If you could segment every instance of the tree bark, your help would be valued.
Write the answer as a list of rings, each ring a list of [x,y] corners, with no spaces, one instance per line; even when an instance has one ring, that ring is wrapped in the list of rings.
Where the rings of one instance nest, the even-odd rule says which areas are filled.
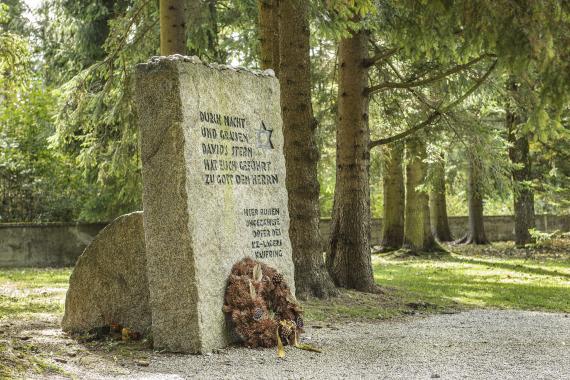
[[[415,253],[435,251],[439,249],[431,232],[430,220],[429,197],[427,193],[417,188],[425,183],[427,172],[427,164],[425,161],[427,155],[425,143],[416,137],[406,140],[406,147],[407,162],[406,169],[406,199],[403,247]]]
[[[296,295],[303,300],[312,296],[323,298],[336,294],[337,291],[325,267],[323,256],[322,242],[319,231],[320,214],[319,203],[319,185],[317,177],[317,165],[319,153],[316,141],[316,121],[313,116],[311,100],[311,83],[310,79],[308,2],[301,0],[282,2],[281,11],[284,19],[289,20],[282,25],[280,33],[280,70],[281,104],[284,126],[284,148],[287,175],[286,182],[289,198],[290,232],[295,269]]]
[[[258,0],[258,15],[259,29],[260,51],[260,67],[265,70],[271,68],[278,76],[279,66],[279,58],[280,54],[279,49],[279,8],[280,0]]]
[[[368,98],[365,93],[368,83],[367,69],[364,64],[368,56],[368,32],[360,30],[340,40],[339,47],[338,114],[338,121],[336,137],[337,146],[336,159],[336,181],[330,241],[327,262],[328,270],[337,286],[365,291],[375,291],[372,269],[369,239],[370,233],[369,154]]]
[[[445,160],[443,156],[441,159],[432,164],[432,175],[433,181],[431,191],[429,195],[430,213],[432,234],[438,241],[445,242],[453,241],[448,221],[446,202]]]
[[[482,169],[481,166],[481,161],[472,153],[468,153],[469,158],[468,181],[467,187],[468,201],[468,219],[469,231],[463,238],[458,241],[459,244],[489,244],[489,240],[487,238],[485,233],[484,222],[483,190],[481,180]]]
[[[509,156],[512,163],[518,165],[512,171],[513,183],[514,187],[513,191],[514,205],[515,231],[515,244],[520,247],[532,242],[532,238],[528,230],[535,227],[534,200],[534,195],[532,190],[528,185],[532,179],[531,174],[531,163],[529,151],[529,145],[527,136],[517,136],[516,131],[517,125],[521,123],[520,117],[510,110],[507,111],[506,120],[508,132],[508,138],[511,145],[509,149]]]
[[[175,54],[187,54],[186,41],[186,0],[160,0],[160,51],[162,56],[165,56]]]
[[[405,195],[403,168],[404,143],[398,142],[385,147],[383,151],[383,161],[382,165],[383,171],[383,209],[382,232],[382,239],[381,241],[382,251],[389,251],[398,249],[403,245],[404,227]]]

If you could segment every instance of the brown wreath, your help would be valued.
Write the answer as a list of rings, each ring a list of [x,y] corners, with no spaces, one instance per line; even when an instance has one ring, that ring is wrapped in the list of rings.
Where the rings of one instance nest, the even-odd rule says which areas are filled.
[[[229,317],[233,323],[234,331],[247,347],[275,347],[278,343],[296,345],[298,336],[303,330],[304,325],[301,308],[292,294],[282,275],[275,269],[248,257],[236,263],[232,268],[225,295],[224,311]]]

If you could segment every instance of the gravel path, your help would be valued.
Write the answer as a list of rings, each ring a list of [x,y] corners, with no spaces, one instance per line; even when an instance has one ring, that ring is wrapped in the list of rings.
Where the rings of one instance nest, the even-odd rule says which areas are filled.
[[[254,350],[232,347],[210,355],[180,355],[151,353],[149,367],[141,367],[134,364],[101,367],[101,362],[68,364],[65,369],[83,379],[185,379],[190,378],[211,379],[302,379],[360,378],[415,379],[570,379],[570,318],[569,314],[519,311],[475,310],[456,314],[433,315],[426,317],[414,317],[398,321],[370,323],[354,323],[332,326],[308,327],[305,336],[313,343],[323,348],[323,354],[301,351],[287,346],[287,356],[283,360],[276,358],[274,349]]]

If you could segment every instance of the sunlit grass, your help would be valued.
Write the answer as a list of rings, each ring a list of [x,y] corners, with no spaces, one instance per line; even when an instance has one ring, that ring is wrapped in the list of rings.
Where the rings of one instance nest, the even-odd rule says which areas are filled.
[[[71,269],[67,268],[49,269],[37,269],[28,268],[24,269],[4,269],[0,270],[0,318],[28,315],[36,313],[62,313],[64,305],[64,298],[68,285]]]
[[[396,287],[401,290],[411,291],[431,300],[438,299],[442,302],[451,300],[467,306],[507,308],[570,312],[570,258],[525,259],[502,257],[462,255],[452,254],[435,259],[409,258],[400,259],[378,256],[373,258],[375,280],[380,285]]]
[[[461,307],[491,307],[570,312],[570,256],[559,258],[514,258],[475,254],[464,255],[454,253],[431,259],[417,258],[396,258],[388,256],[373,256],[375,281],[385,290],[383,294],[371,295],[350,291],[343,291],[339,297],[327,301],[313,300],[303,302],[308,320],[320,321],[342,318],[386,319],[417,312],[434,312]],[[62,313],[71,268],[58,269],[0,269],[0,318],[37,313]]]
[[[0,285],[4,285],[10,283],[17,285],[20,288],[35,288],[52,286],[55,287],[67,287],[72,268],[17,268],[13,269],[0,269]]]

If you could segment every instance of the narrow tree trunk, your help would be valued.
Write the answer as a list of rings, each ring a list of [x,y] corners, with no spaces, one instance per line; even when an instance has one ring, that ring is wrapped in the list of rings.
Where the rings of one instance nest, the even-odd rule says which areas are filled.
[[[273,30],[272,37],[273,40],[272,45],[272,53],[273,57],[272,68],[274,71],[276,76],[279,77],[280,72],[281,60],[281,39],[280,35],[281,25],[281,0],[272,0],[273,4],[273,8],[271,14],[271,18],[273,26]]]
[[[511,146],[509,149],[509,156],[512,163],[517,165],[518,167],[513,168],[512,173],[514,184],[513,194],[514,202],[515,232],[515,242],[517,246],[523,246],[531,242],[532,238],[528,230],[535,227],[534,200],[534,195],[532,189],[527,185],[531,180],[531,161],[530,159],[528,137],[524,136],[517,137],[516,132],[516,126],[520,123],[520,119],[514,112],[507,111],[507,124],[509,140]]]
[[[453,240],[449,226],[446,203],[445,161],[444,157],[440,157],[442,158],[433,163],[432,168],[432,175],[433,181],[431,191],[429,195],[430,213],[432,233],[436,239],[442,242],[447,242]]]
[[[279,0],[258,0],[258,13],[259,29],[260,51],[260,66],[263,70],[272,68],[277,76],[279,67]]]
[[[383,252],[398,249],[402,246],[404,233],[405,190],[404,185],[403,164],[404,144],[400,142],[389,145],[384,148],[383,159],[383,206],[382,237],[381,244]]]
[[[368,35],[367,31],[352,32],[350,37],[341,39],[339,46],[338,119],[336,138],[337,145],[336,164],[336,182],[330,243],[327,261],[327,266],[337,286],[365,291],[373,291],[375,287],[373,278],[369,240],[370,236],[369,154],[368,97],[364,94],[368,84],[367,70],[363,64],[368,55],[367,47]]]
[[[319,184],[317,178],[317,165],[319,153],[316,141],[316,121],[312,114],[309,48],[309,24],[308,3],[303,0],[282,2],[281,11],[284,19],[289,20],[281,26],[280,50],[281,54],[280,63],[281,104],[284,126],[284,148],[287,175],[286,182],[289,197],[290,231],[295,269],[296,294],[299,298],[304,299],[311,296],[325,298],[337,292],[331,279],[326,270],[323,257],[322,242],[319,231],[320,214],[319,203]]]
[[[220,49],[219,44],[218,38],[219,34],[218,23],[218,13],[216,5],[218,0],[208,0],[208,7],[210,22],[210,27],[207,32],[208,40],[208,48],[209,52],[213,58],[217,62],[225,62],[225,56],[224,52]]]
[[[467,190],[468,196],[468,218],[469,232],[457,242],[461,244],[489,244],[489,240],[487,238],[485,233],[484,222],[483,191],[481,181],[482,168],[481,167],[481,162],[473,153],[469,153],[469,159],[468,182]]]
[[[431,232],[430,220],[429,197],[427,193],[417,188],[425,183],[427,173],[426,152],[426,147],[424,143],[417,138],[413,138],[406,141],[406,153],[407,157],[406,174],[406,201],[404,231],[404,242],[403,247],[417,253],[433,251],[439,249]]]
[[[160,49],[161,55],[165,56],[175,54],[186,54],[186,0],[160,0]]]

